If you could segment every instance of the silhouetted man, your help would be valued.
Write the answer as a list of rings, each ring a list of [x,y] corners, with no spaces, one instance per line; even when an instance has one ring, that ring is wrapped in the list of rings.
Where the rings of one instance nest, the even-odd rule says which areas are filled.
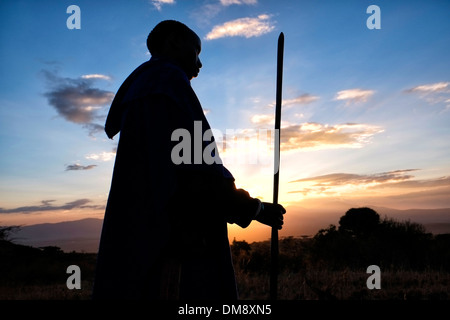
[[[201,137],[210,127],[199,102],[190,84],[190,80],[197,76],[202,65],[200,61],[201,41],[193,31],[180,22],[170,20],[159,23],[150,33],[146,42],[152,58],[140,66],[127,78],[118,91],[111,106],[104,129],[110,139],[120,131],[120,135],[111,186],[103,223],[93,295],[93,299],[237,299],[237,292],[227,233],[227,223],[235,223],[245,228],[254,220],[281,229],[285,210],[282,206],[263,202],[250,196],[245,190],[236,189],[233,176],[222,164],[215,148],[210,148],[213,141],[194,141],[195,130],[202,130]],[[192,139],[188,149],[173,149],[181,141],[176,132],[190,133]],[[214,159],[213,163],[204,159],[204,150],[211,150],[206,154]],[[200,157],[198,148],[195,143],[201,144]],[[183,161],[173,161],[181,157]]]

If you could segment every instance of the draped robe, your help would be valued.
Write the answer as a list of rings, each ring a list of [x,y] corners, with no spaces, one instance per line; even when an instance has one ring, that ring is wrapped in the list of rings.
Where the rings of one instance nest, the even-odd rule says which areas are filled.
[[[260,201],[252,197],[244,190],[236,188],[232,174],[218,160],[211,164],[195,159],[194,136],[195,123],[201,124],[202,134],[210,128],[200,103],[185,73],[177,65],[166,59],[153,57],[140,66],[127,78],[118,91],[111,106],[105,125],[106,134],[112,139],[120,131],[120,135],[100,241],[93,292],[93,299],[234,299],[238,297],[227,232],[227,223],[235,223],[244,228],[253,220],[260,207]],[[176,165],[172,159],[174,147],[180,142],[173,139],[172,134],[178,128],[190,133],[192,149],[190,153],[191,160]],[[215,141],[201,141],[202,149]],[[214,159],[220,159],[217,153]]]

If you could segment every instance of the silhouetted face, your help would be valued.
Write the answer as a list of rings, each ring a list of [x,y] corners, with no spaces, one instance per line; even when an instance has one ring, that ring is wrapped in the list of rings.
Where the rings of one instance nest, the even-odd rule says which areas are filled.
[[[200,60],[199,55],[201,51],[201,41],[199,37],[192,31],[190,31],[188,36],[181,37],[177,37],[176,43],[171,47],[170,51],[170,56],[176,61],[186,74],[189,80],[193,78],[198,76],[202,64]]]
[[[183,42],[178,55],[178,60],[182,68],[185,72],[189,80],[193,78],[198,76],[202,64],[200,60],[199,55],[201,51],[201,41],[199,37],[192,31],[191,36],[183,38]]]

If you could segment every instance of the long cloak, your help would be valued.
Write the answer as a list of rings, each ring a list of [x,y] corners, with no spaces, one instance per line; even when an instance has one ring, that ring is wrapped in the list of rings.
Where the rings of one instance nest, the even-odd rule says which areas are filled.
[[[137,68],[124,82],[113,100],[105,126],[108,137],[113,138],[120,130],[120,136],[108,200],[105,212],[99,248],[93,294],[93,299],[234,299],[238,297],[227,232],[227,223],[235,223],[245,228],[251,223],[260,205],[259,200],[252,198],[245,190],[236,189],[233,176],[219,161],[209,164],[194,158],[198,150],[194,150],[195,122],[200,121],[203,134],[210,127],[199,102],[184,72],[177,66],[164,58],[153,58]],[[180,141],[172,141],[172,133],[177,129],[185,129],[191,134],[191,160],[177,165],[172,160],[172,150]],[[203,150],[212,141],[202,141]]]

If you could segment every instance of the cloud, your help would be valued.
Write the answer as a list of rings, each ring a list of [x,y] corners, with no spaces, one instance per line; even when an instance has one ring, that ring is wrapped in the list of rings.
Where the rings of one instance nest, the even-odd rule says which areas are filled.
[[[308,94],[303,94],[296,98],[284,100],[282,102],[283,107],[288,107],[294,105],[299,105],[308,104],[315,101],[319,99],[319,97]]]
[[[257,0],[220,0],[220,3],[224,6],[237,5],[241,5],[243,4],[248,5],[252,5],[257,4]]]
[[[281,151],[315,150],[345,148],[360,148],[369,143],[372,136],[377,133],[383,131],[381,128],[363,124],[347,124],[332,126],[324,125],[317,123],[304,123],[299,125],[295,125],[288,123],[282,123],[280,142],[280,147]],[[273,159],[273,150],[275,135],[273,128],[273,115],[255,115],[250,119],[256,126],[256,128],[246,129],[227,129],[226,133],[216,132],[215,135],[217,145],[223,161],[228,165],[232,163],[265,165],[270,164]],[[272,128],[267,128],[270,123]]]
[[[250,121],[255,125],[255,127],[262,129],[273,128],[275,123],[275,115],[273,114],[256,114],[251,117]],[[293,125],[292,123],[283,119],[281,119],[281,121],[280,125],[282,129]]]
[[[100,125],[93,122],[99,118],[98,111],[111,103],[114,96],[113,92],[107,91],[93,87],[93,81],[100,79],[106,80],[111,78],[107,76],[96,74],[84,75],[77,79],[59,77],[57,74],[47,71],[42,71],[48,83],[49,89],[44,95],[46,96],[50,105],[54,107],[58,114],[68,121],[73,123],[80,124],[89,131],[90,136],[104,128]]]
[[[307,93],[299,96],[295,98],[289,99],[283,99],[282,102],[283,109],[287,109],[295,105],[305,105],[313,102],[319,99],[319,97]],[[269,114],[256,114],[251,117],[250,121],[254,124],[260,127],[267,126],[273,127],[275,117],[273,113]],[[288,127],[294,125],[290,122],[286,121],[282,118],[281,124],[281,128]],[[295,114],[294,117],[298,118],[298,117],[302,118],[304,114]],[[271,108],[275,107],[275,101],[267,106]],[[255,103],[260,103],[259,99],[255,99]]]
[[[67,165],[65,171],[74,171],[85,170],[89,170],[94,168],[98,165],[91,165],[83,166],[79,164],[73,164],[71,165]]]
[[[450,82],[440,82],[436,83],[423,85],[421,85],[405,90],[407,92],[431,93],[442,92],[449,92],[450,88]]]
[[[347,197],[356,197],[372,203],[378,198],[377,202],[383,206],[389,205],[387,201],[404,199],[409,201],[402,204],[396,201],[396,205],[400,204],[406,208],[411,207],[412,203],[418,201],[420,197],[427,195],[429,201],[432,198],[435,205],[439,202],[448,204],[448,198],[443,202],[450,186],[450,177],[446,176],[438,178],[422,179],[423,180],[416,179],[412,173],[420,169],[402,169],[385,172],[370,174],[336,173],[310,177],[291,181],[289,182],[301,187],[288,192],[292,194],[301,194],[304,196],[323,196],[330,197],[337,196],[341,199]]]
[[[104,151],[100,153],[93,153],[86,156],[85,158],[89,160],[97,160],[106,162],[107,161],[113,160],[116,154],[116,149],[111,150],[113,151],[108,152]]]
[[[373,95],[375,91],[371,90],[365,90],[357,88],[353,89],[351,89],[339,91],[336,95],[334,99],[335,100],[346,100],[347,102],[348,103],[365,102]]]
[[[84,79],[100,79],[110,81],[112,77],[100,74],[88,74],[86,75],[82,75],[81,78]]]
[[[330,196],[334,195],[351,194],[361,194],[362,190],[389,185],[397,185],[402,182],[409,181],[415,177],[409,173],[419,170],[417,169],[403,169],[386,172],[369,174],[335,173],[317,176],[290,181],[290,183],[300,183],[304,188],[288,192],[291,193],[300,193],[304,196],[311,195],[326,195]]]
[[[98,133],[104,132],[104,125],[100,125],[95,123],[87,123],[89,124],[84,124],[82,127],[88,130],[89,136],[93,137]]]
[[[450,82],[440,82],[436,83],[420,85],[403,91],[407,93],[412,93],[419,94],[419,97],[431,104],[435,104],[443,102],[446,106],[445,107],[445,111],[450,109]]]
[[[419,170],[417,169],[404,169],[402,170],[398,170],[373,174],[365,175],[345,173],[336,173],[306,178],[290,181],[290,183],[301,182],[314,182],[313,187],[326,187],[333,186],[350,185],[348,184],[357,185],[375,183],[388,183],[401,181],[408,180],[414,177],[408,173]]]
[[[168,4],[175,4],[175,0],[150,0],[150,3],[155,6],[155,8],[159,11],[163,10],[162,9],[162,6]]]
[[[282,104],[283,108],[287,108],[291,107],[295,105],[305,105],[313,102],[319,99],[319,97],[306,93],[295,98],[289,99],[284,99],[282,100]],[[275,107],[276,103],[275,101],[268,106],[271,107]]]
[[[274,115],[262,114],[256,114],[251,117],[251,122],[255,124],[272,125],[274,122]]]
[[[390,187],[411,188],[421,188],[419,189],[428,188],[432,188],[439,187],[450,186],[450,176],[446,176],[437,178],[433,179],[413,180],[411,180],[398,182],[394,184],[382,185],[376,185],[372,187],[372,188],[376,189]]]
[[[270,19],[270,15],[264,14],[259,16],[256,18],[242,18],[230,21],[223,24],[214,26],[211,32],[206,35],[206,40],[212,40],[227,37],[241,36],[247,38],[260,36],[267,33],[271,32],[275,28]]]
[[[88,199],[79,199],[74,201],[67,203],[63,205],[55,205],[51,204],[56,200],[42,200],[41,205],[33,206],[26,206],[9,209],[0,208],[0,214],[21,213],[28,214],[36,212],[51,211],[63,210],[84,209],[88,208],[89,209],[103,209],[105,206],[93,205],[86,205],[92,201]]]
[[[204,25],[210,25],[212,19],[216,16],[223,10],[228,7],[232,5],[253,5],[257,4],[257,0],[220,0],[222,1],[211,3],[207,3],[197,8],[190,14],[197,22],[197,24]]]
[[[318,149],[341,148],[360,148],[364,145],[370,142],[371,138],[376,134],[384,131],[381,127],[365,124],[348,123],[331,126],[317,123],[305,123],[297,125],[292,125],[282,128],[280,140],[280,147],[283,151],[299,149]]]
[[[223,6],[217,3],[211,4],[212,3],[208,3],[204,5],[191,12],[190,15],[196,20],[197,24],[202,25],[206,25],[204,26],[210,25],[210,21],[223,10]]]

